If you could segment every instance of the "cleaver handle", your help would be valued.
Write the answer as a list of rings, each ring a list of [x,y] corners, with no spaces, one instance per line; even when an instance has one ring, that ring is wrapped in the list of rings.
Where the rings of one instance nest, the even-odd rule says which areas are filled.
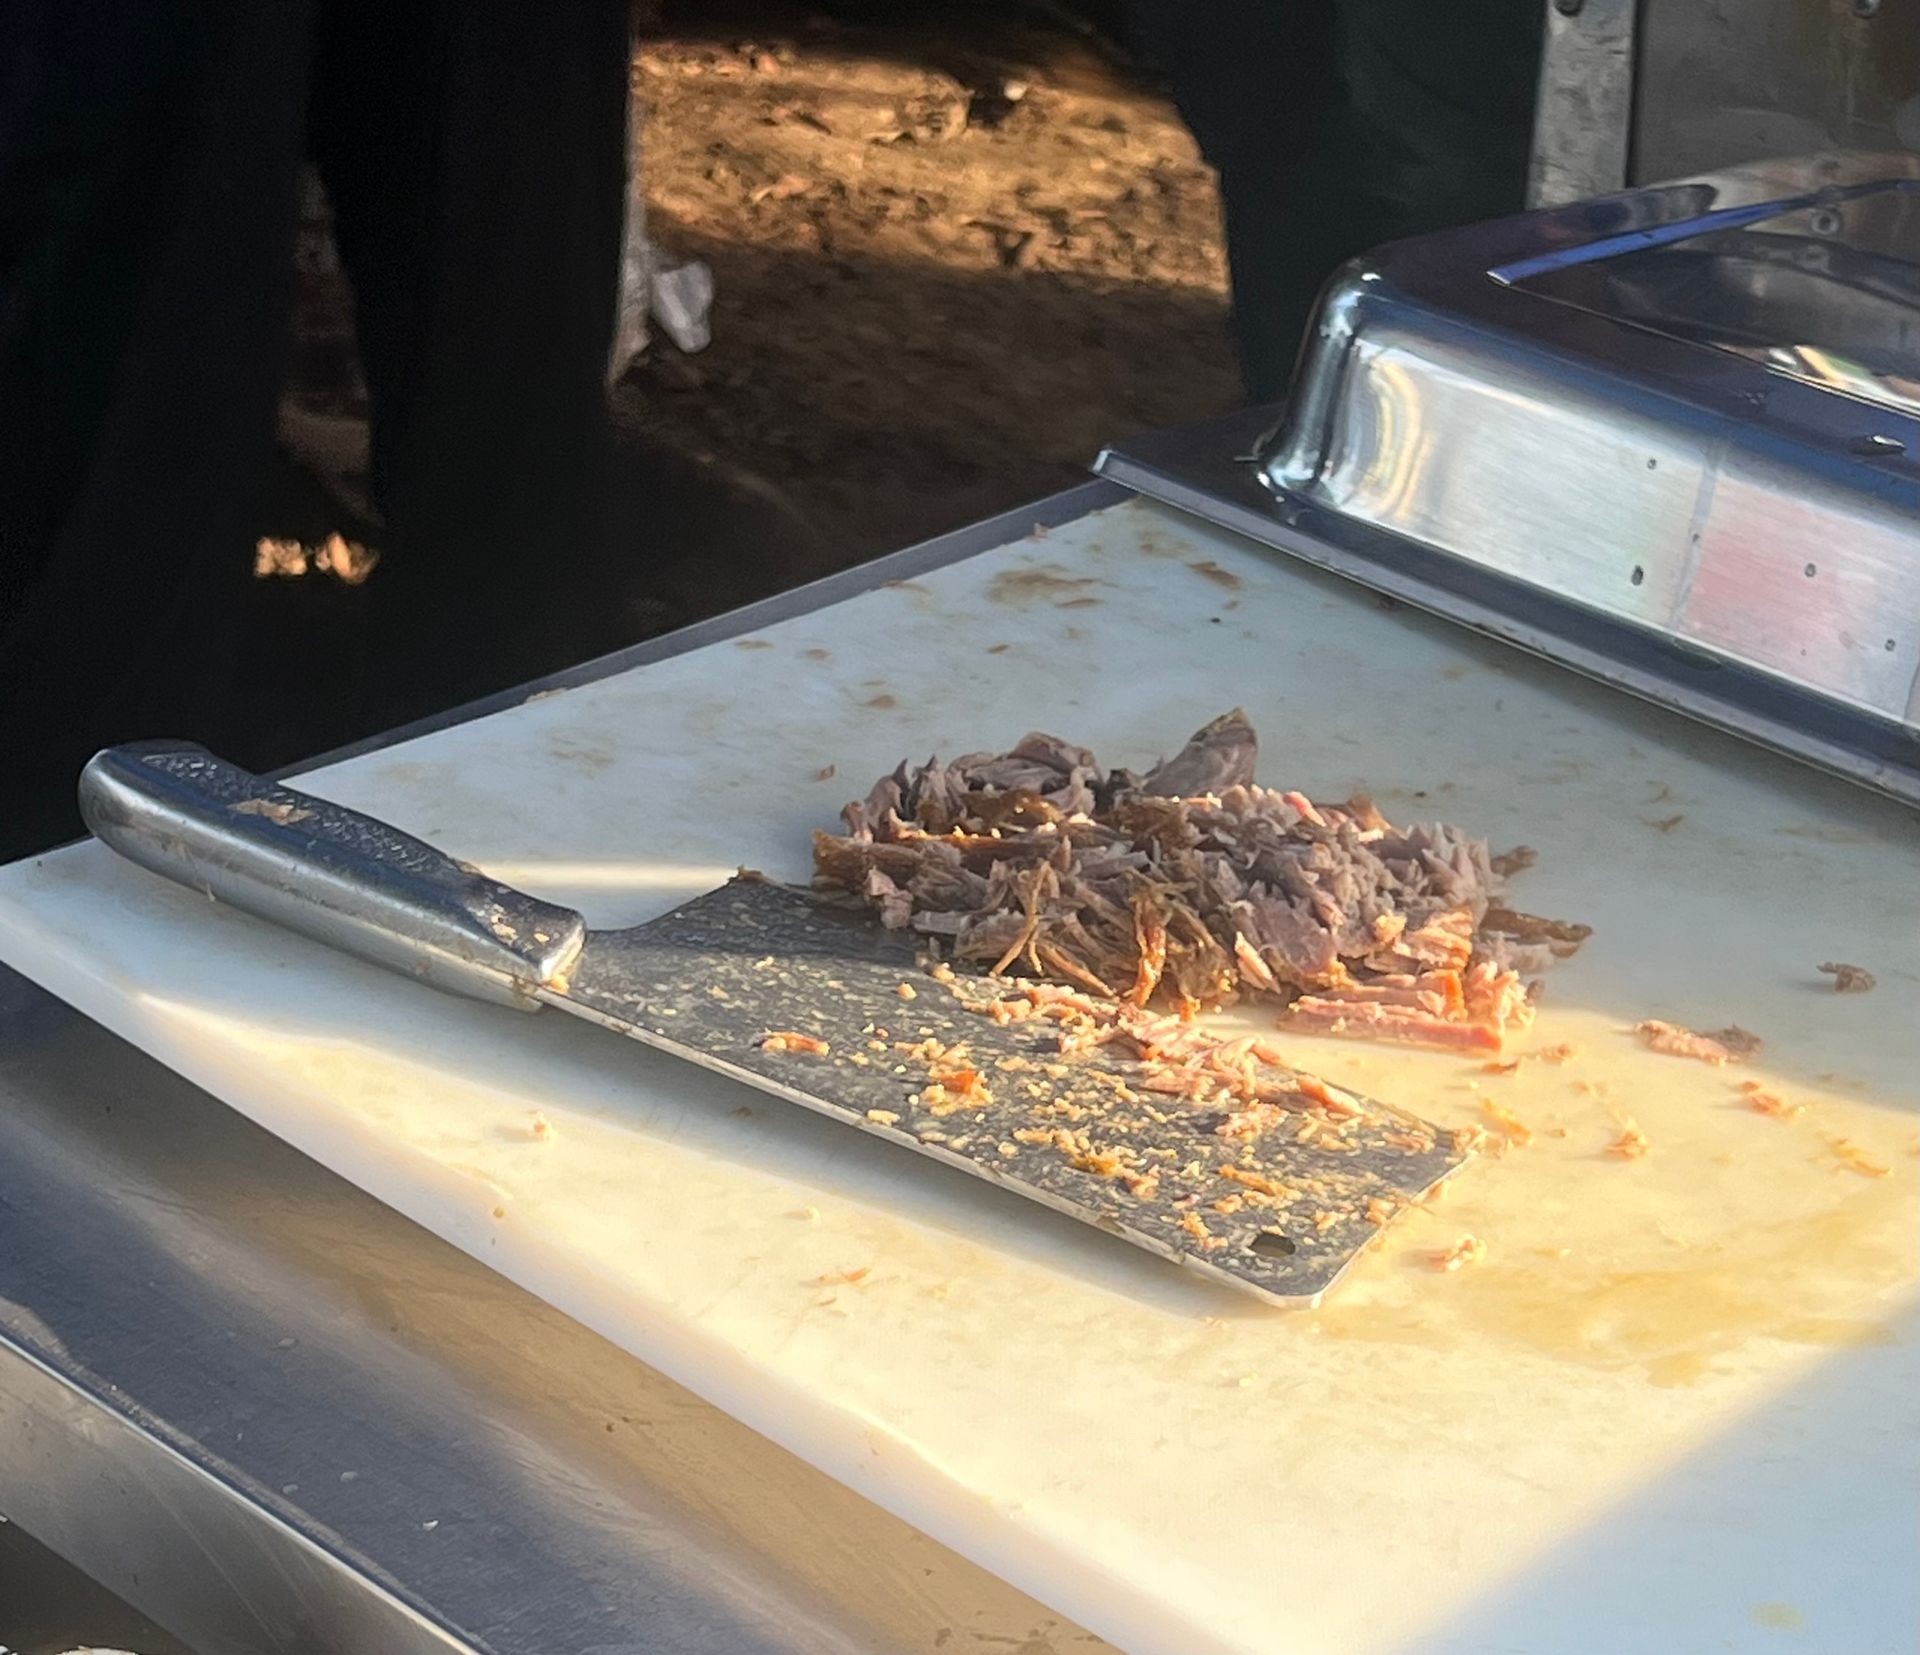
[[[450,992],[536,1010],[535,989],[563,982],[587,937],[582,915],[526,895],[369,816],[261,779],[187,742],[146,742],[106,749],[88,763],[79,782],[79,804],[88,828],[114,851],[175,882],[364,960],[416,977]]]

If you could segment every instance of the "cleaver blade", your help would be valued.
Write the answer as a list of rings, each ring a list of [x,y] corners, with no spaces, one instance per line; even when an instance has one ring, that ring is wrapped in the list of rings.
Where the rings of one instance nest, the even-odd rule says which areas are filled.
[[[1217,1281],[1281,1305],[1317,1304],[1396,1211],[1418,1201],[1468,1157],[1441,1128],[1364,1098],[1365,1118],[1331,1143],[1301,1140],[1290,1117],[1248,1138],[1223,1135],[1224,1110],[1147,1092],[1143,1065],[1113,1047],[1063,1054],[1059,1027],[1039,1018],[1001,1023],[985,1012],[991,1000],[1020,994],[1020,983],[966,973],[930,975],[911,935],[883,930],[866,911],[747,875],[638,927],[595,932],[580,914],[522,893],[379,820],[251,775],[189,744],[153,742],[108,749],[90,762],[80,781],[80,805],[91,831],[116,851],[156,873],[312,939],[456,993],[525,1009],[552,1006],[989,1181]]]

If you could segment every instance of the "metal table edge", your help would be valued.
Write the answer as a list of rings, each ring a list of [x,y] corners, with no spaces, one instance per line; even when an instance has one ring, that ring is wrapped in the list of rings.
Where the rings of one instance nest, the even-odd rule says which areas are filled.
[[[281,1580],[284,1605],[269,1585],[255,1614],[304,1612],[284,1582],[321,1580],[355,1602],[370,1647],[397,1655],[445,1651],[484,1655],[486,1649],[396,1593],[431,1600],[383,1577],[376,1563],[334,1550],[325,1535],[305,1533],[270,1503],[270,1496],[219,1474],[171,1440],[163,1425],[71,1360],[57,1338],[30,1342],[0,1326],[0,1419],[11,1430],[40,1431],[65,1445],[53,1458],[61,1491],[41,1490],[50,1518],[63,1500],[84,1501],[98,1513],[101,1490],[112,1489],[126,1513],[164,1508],[187,1519],[181,1532],[210,1532],[239,1519],[273,1566],[255,1582]],[[1132,490],[1098,477],[1034,502],[643,642],[301,761],[279,773],[302,772],[386,748],[517,706],[536,693],[577,687],[739,636],[963,560],[1029,535],[1036,527],[1056,528],[1134,497]],[[9,1050],[29,1015],[53,1002],[41,990],[6,965],[0,965],[0,1057]],[[128,1529],[108,1517],[105,1531],[116,1539],[80,1556],[29,1519],[22,1525],[78,1567],[126,1596],[115,1548],[129,1539]],[[0,1511],[21,1498],[0,1484]]]
[[[249,1562],[283,1580],[304,1582],[308,1595],[317,1590],[352,1606],[353,1630],[385,1655],[486,1655],[485,1648],[452,1631],[436,1614],[413,1603],[367,1559],[351,1559],[327,1537],[306,1530],[226,1479],[135,1408],[120,1405],[0,1329],[0,1412],[12,1430],[58,1436],[64,1445],[64,1472],[76,1489],[84,1487],[90,1522],[131,1556],[138,1550],[138,1528],[159,1513],[206,1540],[229,1528],[242,1501],[247,1509]],[[53,1513],[48,1527],[59,1528],[62,1518]]]

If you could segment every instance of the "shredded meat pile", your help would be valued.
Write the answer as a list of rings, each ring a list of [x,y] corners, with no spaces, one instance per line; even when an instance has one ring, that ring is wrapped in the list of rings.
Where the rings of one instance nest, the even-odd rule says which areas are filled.
[[[863,896],[887,924],[944,940],[954,960],[1067,981],[1106,999],[1165,1004],[1184,1014],[1258,995],[1286,1003],[1285,1026],[1490,1051],[1532,1020],[1531,996],[1521,979],[1574,952],[1590,928],[1537,919],[1499,903],[1502,880],[1484,842],[1448,825],[1394,827],[1364,798],[1333,807],[1254,783],[1257,736],[1238,709],[1206,725],[1179,753],[1144,774],[1101,771],[1091,753],[1039,732],[1008,751],[897,769],[844,811],[845,834],[815,834],[816,883]]]

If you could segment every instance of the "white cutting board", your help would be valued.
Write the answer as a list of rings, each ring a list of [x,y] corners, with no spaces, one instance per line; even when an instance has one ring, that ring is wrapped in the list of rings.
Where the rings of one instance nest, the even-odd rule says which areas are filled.
[[[931,1163],[550,1012],[534,1017],[449,1000],[212,906],[86,846],[0,872],[0,956],[339,1172],[821,1467],[1130,1651],[1460,1655],[1791,1650],[1906,1655],[1920,1642],[1917,1284],[1920,1274],[1920,818],[1140,503],[787,622],[314,774],[313,790],[376,813],[604,926],[642,921],[746,865],[803,877],[809,831],[899,758],[1006,744],[1037,725],[1138,766],[1237,702],[1263,734],[1262,779],[1335,799],[1364,786],[1392,817],[1443,816],[1541,852],[1520,901],[1597,927],[1587,952],[1553,978],[1533,1043],[1578,1042],[1581,1058],[1498,1078],[1456,1057],[1302,1040],[1301,1055],[1339,1078],[1454,1124],[1493,1095],[1540,1134],[1531,1146],[1467,1170],[1443,1206],[1406,1217],[1321,1312],[1275,1312]],[[1642,1052],[1623,1030],[1649,1014],[1766,1035],[1754,1075],[1813,1107],[1789,1124],[1747,1110],[1727,1073]],[[1875,971],[1875,994],[1837,997],[1814,967],[1837,958]],[[1612,1159],[1610,1106],[1630,1111],[1652,1144],[1644,1160]],[[1444,1276],[1428,1257],[1468,1231],[1487,1242],[1485,1263]],[[1891,1168],[1881,1179],[1845,1170],[1827,1142],[1840,1134]],[[924,1648],[976,1648],[966,1628],[928,1627]]]

